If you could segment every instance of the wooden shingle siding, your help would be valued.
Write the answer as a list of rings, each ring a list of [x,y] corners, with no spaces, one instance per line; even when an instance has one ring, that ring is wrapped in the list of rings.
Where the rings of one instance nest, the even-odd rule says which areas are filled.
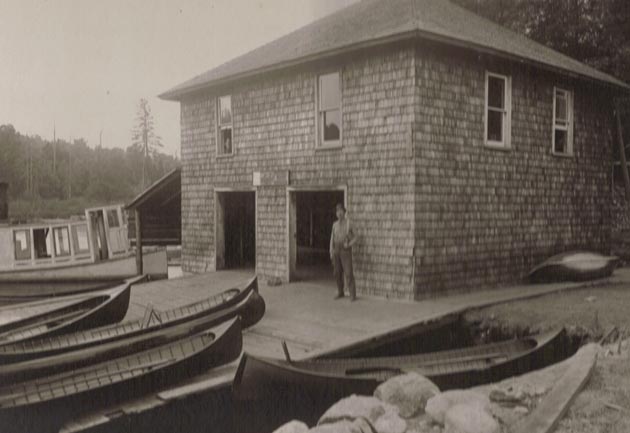
[[[262,179],[277,179],[278,175],[265,175],[289,170],[290,188],[345,186],[348,196],[348,210],[360,239],[354,249],[356,282],[360,293],[409,298],[413,297],[414,196],[411,126],[413,119],[414,87],[414,53],[411,44],[376,49],[333,62],[261,76],[215,93],[182,101],[182,199],[183,265],[185,271],[196,272],[214,269],[214,188],[252,189],[252,172],[262,172]],[[262,278],[279,277],[284,279],[287,273],[287,186],[275,181],[264,182],[257,188],[256,271]],[[332,70],[342,71],[343,146],[339,149],[316,149],[315,111],[317,74]],[[215,115],[216,97],[222,94],[232,95],[234,156],[215,158]]]
[[[608,253],[610,248],[610,166],[612,146],[609,121],[611,114],[610,95],[604,90],[520,65],[501,64],[453,49],[441,53],[419,46],[416,52],[417,99],[414,133],[416,181],[416,298],[439,292],[468,290],[474,287],[512,283],[522,278],[532,266],[552,254],[572,248],[586,248]],[[511,150],[497,150],[484,147],[485,71],[501,73],[512,77],[512,129]],[[575,141],[573,158],[551,155],[553,90],[557,84],[575,91]]]

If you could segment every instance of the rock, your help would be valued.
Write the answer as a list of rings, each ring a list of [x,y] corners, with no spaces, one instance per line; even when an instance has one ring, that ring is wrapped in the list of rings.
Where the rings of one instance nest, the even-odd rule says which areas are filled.
[[[456,404],[446,411],[444,419],[444,433],[500,433],[500,427],[496,420],[477,404]]]
[[[374,397],[353,395],[341,400],[328,409],[322,416],[318,422],[318,426],[322,425],[333,424],[342,421],[352,421],[363,419],[367,421],[374,429],[378,433],[403,433],[406,429],[406,422],[398,415],[398,411],[396,407],[385,402],[383,402]]]
[[[597,298],[596,296],[589,296],[585,298],[585,301],[590,303],[594,302]]]
[[[492,389],[489,396],[490,400],[504,406],[508,406],[512,407],[518,405],[522,405],[526,402],[529,397],[520,387],[511,385],[506,388],[496,388]]]
[[[428,399],[432,397],[440,392],[439,388],[430,380],[419,374],[414,372],[394,377],[379,385],[373,395],[382,401],[392,404],[397,407],[401,417],[406,418],[410,418],[423,413]]]
[[[404,433],[407,429],[407,423],[399,416],[397,412],[393,411],[387,411],[373,423],[374,429],[377,433]]]
[[[435,424],[433,424],[428,416],[424,415],[422,415],[409,419],[405,419],[407,424],[407,428],[406,433],[431,433],[440,432],[440,428]]]
[[[461,404],[465,404],[478,407],[485,410],[490,406],[490,401],[485,395],[477,392],[465,390],[451,390],[439,394],[429,399],[425,408],[425,412],[436,422],[442,425],[444,424],[445,413],[453,406]]]
[[[333,423],[319,425],[310,430],[309,433],[373,433],[374,429],[367,420],[361,418],[353,421],[344,420]]]
[[[515,406],[513,410],[517,413],[525,415],[529,413],[529,409],[527,407],[523,406]]]
[[[272,433],[305,433],[309,431],[309,427],[301,421],[293,420],[278,428]]]

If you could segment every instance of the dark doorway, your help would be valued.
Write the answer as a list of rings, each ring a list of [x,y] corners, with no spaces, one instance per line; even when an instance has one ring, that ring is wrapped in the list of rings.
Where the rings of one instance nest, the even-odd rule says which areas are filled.
[[[247,192],[217,192],[217,269],[230,269],[255,267],[255,254],[256,250],[255,239],[255,226],[256,222],[255,211],[255,191]]]
[[[345,203],[343,190],[327,190],[325,191],[296,191],[291,193],[295,211],[295,277],[300,280],[330,278],[333,274],[329,254],[330,237],[332,225],[336,219],[334,206],[338,203]]]

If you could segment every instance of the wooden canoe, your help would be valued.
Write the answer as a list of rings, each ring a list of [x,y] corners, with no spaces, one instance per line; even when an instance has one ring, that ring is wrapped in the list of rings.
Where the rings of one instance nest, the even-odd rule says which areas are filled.
[[[533,282],[551,282],[574,281],[587,281],[610,276],[619,264],[619,257],[607,256],[592,252],[576,251],[572,251],[553,256],[532,269],[528,275],[528,279]]]
[[[252,326],[261,319],[265,311],[264,299],[258,293],[257,278],[253,277],[241,288],[230,289],[211,297],[191,304],[160,312],[154,312],[152,317],[128,321],[114,325],[86,330],[72,334],[60,335],[53,338],[35,339],[22,343],[0,345],[0,366],[32,359],[49,357],[73,351],[120,342],[110,347],[125,347],[128,341],[141,341],[148,345],[153,341],[159,341],[164,339],[159,333],[168,332],[168,328],[181,324],[186,324],[200,318],[208,326],[213,326],[237,316],[241,316],[241,323],[244,328]],[[86,358],[94,359],[96,353],[104,354],[103,350],[95,350],[93,354],[88,351],[84,353]],[[132,350],[133,345],[129,345],[128,350]]]
[[[79,368],[109,359],[127,355],[161,345],[202,331],[218,325],[236,317],[240,318],[243,324],[243,317],[250,324],[262,317],[264,310],[264,302],[258,293],[252,291],[241,303],[214,313],[173,325],[163,326],[152,326],[140,332],[131,332],[123,338],[112,338],[107,341],[101,339],[97,345],[84,346],[60,353],[4,364],[0,368],[0,385],[9,384]],[[75,341],[73,335],[68,335],[69,341]]]
[[[293,400],[299,406],[309,405],[325,408],[342,398],[354,394],[371,395],[379,384],[394,376],[414,371],[429,378],[442,390],[464,388],[497,381],[543,367],[566,357],[566,335],[564,328],[536,336],[460,349],[413,355],[371,358],[322,359],[299,361],[288,361],[258,357],[245,353],[242,358],[233,382],[233,393],[237,401],[257,401],[278,397],[277,406],[292,405]]]
[[[215,328],[137,353],[109,360],[72,371],[0,388],[0,431],[13,431],[18,430],[31,432],[46,431],[56,431],[65,420],[84,411],[154,392],[161,388],[194,376],[214,367],[233,361],[239,356],[242,346],[242,338],[239,317]]]
[[[11,321],[0,326],[0,347],[43,337],[51,337],[62,334],[120,322],[126,314],[129,305],[131,282],[128,281],[112,289],[81,297],[75,297],[66,303],[60,302],[57,308],[43,312],[38,308],[33,308],[34,314],[23,317],[17,320]]]

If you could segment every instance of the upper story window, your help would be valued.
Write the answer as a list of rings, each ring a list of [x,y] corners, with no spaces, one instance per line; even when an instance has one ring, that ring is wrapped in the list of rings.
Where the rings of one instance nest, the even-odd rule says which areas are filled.
[[[511,81],[509,77],[491,73],[486,73],[486,109],[485,136],[486,144],[493,147],[498,147],[509,148],[511,139]]]
[[[339,72],[335,72],[327,74],[320,75],[318,79],[318,144],[321,146],[337,146],[341,145],[342,121],[341,98],[341,81]]]
[[[553,127],[553,137],[552,139],[553,153],[557,154],[570,155],[573,153],[573,96],[571,92],[554,87],[554,104]]]
[[[233,122],[232,118],[231,95],[227,95],[218,98],[217,117],[218,130],[217,151],[217,155],[229,155],[233,153]]]

